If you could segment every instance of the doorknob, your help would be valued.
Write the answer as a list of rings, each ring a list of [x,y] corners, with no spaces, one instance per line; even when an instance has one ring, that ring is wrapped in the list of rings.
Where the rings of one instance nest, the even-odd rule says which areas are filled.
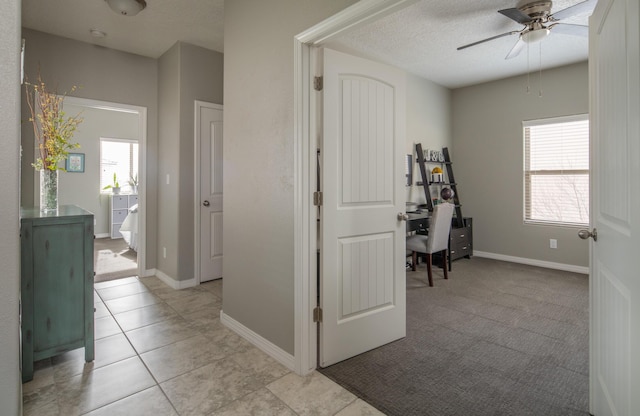
[[[407,221],[409,218],[408,214],[400,212],[397,215],[398,222],[399,221]]]
[[[597,229],[595,228],[590,232],[591,231],[585,229],[579,230],[578,235],[581,239],[587,239],[590,237],[592,237],[594,241],[597,241]]]
[[[210,202],[207,200],[206,199],[203,203],[204,206],[206,207],[210,206]]]

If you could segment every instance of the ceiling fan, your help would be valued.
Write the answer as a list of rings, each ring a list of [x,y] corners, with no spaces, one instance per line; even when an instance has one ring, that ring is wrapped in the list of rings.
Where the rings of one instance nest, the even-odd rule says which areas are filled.
[[[551,32],[586,37],[588,36],[588,26],[562,23],[561,20],[586,12],[592,11],[598,0],[586,0],[551,14],[552,0],[521,0],[515,8],[503,9],[498,12],[520,24],[525,25],[523,29],[508,32],[456,48],[460,50],[503,37],[518,34],[518,40],[504,59],[510,59],[517,56],[526,44],[538,42],[545,38]]]

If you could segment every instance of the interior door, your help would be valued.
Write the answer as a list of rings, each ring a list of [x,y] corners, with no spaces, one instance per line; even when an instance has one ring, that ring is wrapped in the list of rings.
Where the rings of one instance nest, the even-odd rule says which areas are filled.
[[[322,167],[323,202],[321,212],[321,260],[320,299],[323,315],[320,331],[320,364],[324,367],[401,338],[406,335],[405,222],[397,215],[405,211],[404,185],[405,105],[405,74],[398,69],[326,49],[323,53],[324,71]]]
[[[592,134],[592,225],[597,231],[597,241],[591,240],[591,318],[590,322],[591,336],[591,413],[597,416],[614,415],[627,416],[640,414],[640,297],[640,273],[637,266],[640,249],[640,216],[638,212],[640,205],[640,139],[639,118],[640,110],[639,19],[640,9],[638,0],[600,0],[591,18],[590,27],[590,55]]]
[[[197,101],[196,106],[196,135],[199,139],[200,193],[200,282],[221,278],[223,267],[223,255],[222,250],[223,236],[222,232],[223,220],[223,114],[221,106]]]

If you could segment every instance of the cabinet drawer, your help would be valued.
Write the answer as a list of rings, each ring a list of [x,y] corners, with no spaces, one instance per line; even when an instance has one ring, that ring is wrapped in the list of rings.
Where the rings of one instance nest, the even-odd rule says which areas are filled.
[[[128,214],[128,209],[119,209],[117,210],[113,210],[112,213],[112,223],[115,224],[119,224],[123,223]]]
[[[129,195],[129,199],[128,206],[129,208],[136,204],[138,204],[138,195]]]
[[[471,229],[468,227],[464,227],[462,228],[452,228],[450,232],[450,236],[451,244],[455,244],[460,241],[469,241],[470,237]]]
[[[128,197],[125,195],[114,195],[112,198],[113,209],[124,209],[128,208]]]
[[[120,234],[120,230],[121,224],[114,224],[110,227],[112,228],[111,233],[111,238],[114,239],[123,238],[121,232]]]
[[[472,246],[470,242],[465,243],[459,243],[454,245],[452,244],[450,248],[449,254],[452,260],[454,260],[466,256],[472,255]]]

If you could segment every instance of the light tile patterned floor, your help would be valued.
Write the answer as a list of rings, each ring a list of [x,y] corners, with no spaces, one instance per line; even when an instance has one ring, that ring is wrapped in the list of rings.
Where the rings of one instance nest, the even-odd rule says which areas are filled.
[[[141,278],[132,277],[95,284],[95,314],[96,360],[91,363],[84,363],[84,349],[79,349],[37,362],[33,380],[23,385],[24,415],[55,416],[88,415],[96,416],[143,415],[331,415],[346,416],[382,414],[341,387],[317,372],[305,377],[298,376],[222,325],[219,318],[222,301],[222,280],[206,283],[191,289],[173,290],[155,277]]]

